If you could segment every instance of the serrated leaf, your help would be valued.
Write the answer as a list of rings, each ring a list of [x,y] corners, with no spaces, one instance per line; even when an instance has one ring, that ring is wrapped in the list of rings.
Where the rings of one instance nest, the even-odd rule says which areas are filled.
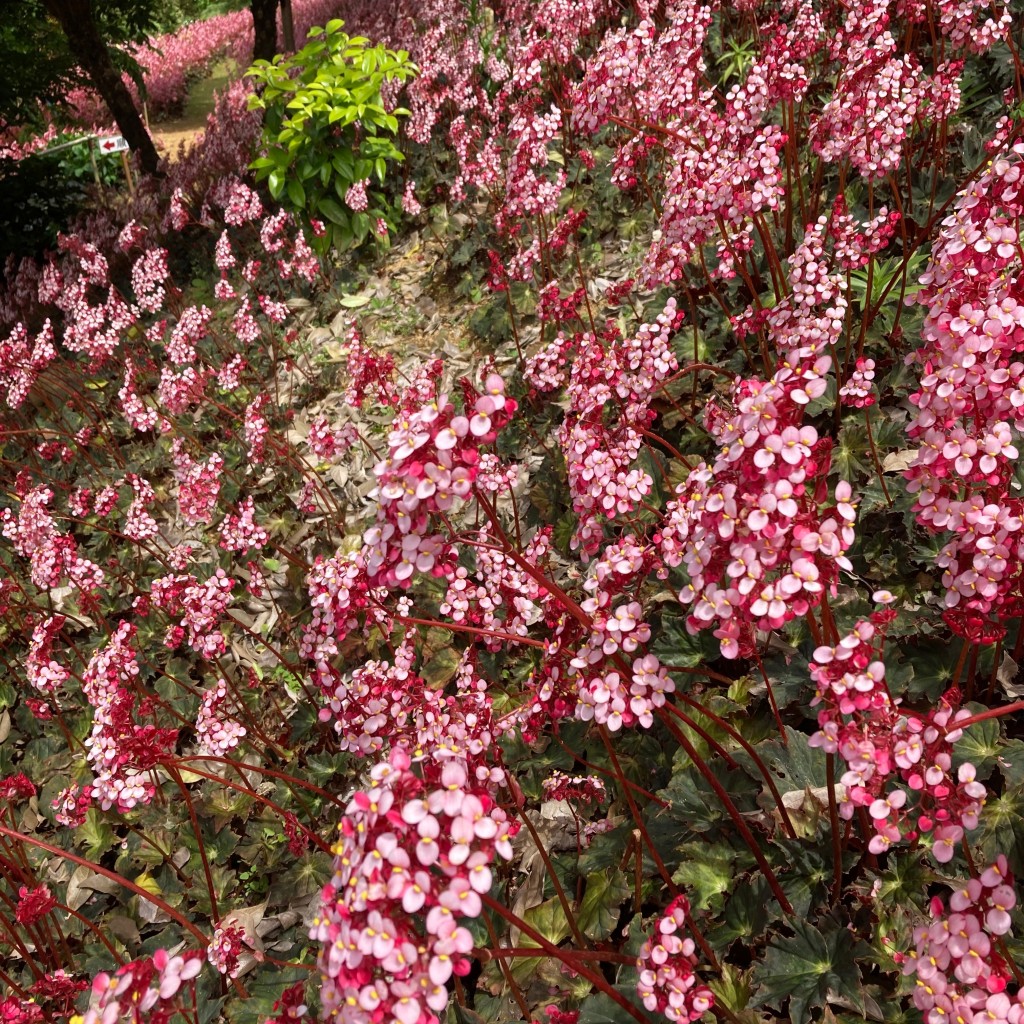
[[[542,903],[528,909],[523,915],[526,922],[552,944],[557,945],[569,935],[571,929],[560,902],[556,896]],[[522,934],[520,941],[521,946],[535,946],[536,944],[528,935]]]
[[[778,908],[763,877],[757,876],[736,886],[726,905],[722,916],[723,922],[709,937],[711,944],[717,948],[723,948],[738,939],[748,946],[765,931],[769,923],[768,905]]]
[[[80,851],[84,850],[84,856],[88,859],[98,863],[104,853],[114,845],[116,837],[112,828],[101,820],[100,812],[94,808],[88,811],[85,820],[75,831],[76,845]]]
[[[454,677],[461,660],[459,653],[450,646],[437,652],[421,670],[422,677],[431,687],[436,688],[444,685]]]
[[[722,964],[720,973],[717,977],[709,980],[708,984],[716,997],[715,1001],[734,1013],[745,1010],[751,998],[753,988],[750,977],[751,971],[743,971],[731,964]]]
[[[1024,741],[1017,739],[1012,739],[1003,744],[998,759],[1000,771],[1008,786],[1017,786],[1024,783]]]
[[[809,1019],[809,1008],[826,1006],[829,992],[833,991],[851,1002],[863,1015],[864,1003],[859,970],[855,958],[867,952],[848,930],[832,923],[825,934],[809,922],[794,918],[788,923],[795,933],[792,938],[776,938],[768,947],[764,961],[755,967],[755,976],[760,983],[757,999],[759,1005],[765,1003],[781,1010],[784,1002],[789,999],[789,1016],[793,1024],[800,1024]]]
[[[578,926],[588,938],[596,940],[606,939],[613,931],[618,921],[622,904],[632,891],[620,870],[611,872],[593,872],[587,876],[584,897],[576,918]]]
[[[650,650],[665,665],[670,669],[674,667],[683,668],[693,667],[714,659],[720,654],[718,642],[704,632],[692,637],[686,629],[684,616],[667,612],[662,616],[661,627]]]
[[[988,861],[993,861],[1000,853],[1005,855],[1013,872],[1018,875],[1024,871],[1024,787],[1017,786],[998,796],[990,796],[986,802],[981,821],[983,833],[981,844]]]
[[[954,746],[953,757],[953,771],[966,762],[972,763],[977,770],[978,778],[983,781],[990,775],[995,766],[1002,747],[1000,740],[1000,726],[997,719],[991,718],[969,725]],[[974,713],[986,710],[985,706],[976,704],[967,705],[967,709]]]
[[[683,859],[673,875],[673,881],[688,888],[691,893],[691,904],[695,910],[720,909],[723,901],[717,897],[728,892],[733,883],[736,872],[735,862],[736,856],[735,852],[722,845],[715,846],[694,844],[680,851]]]
[[[636,1024],[636,1018],[616,1001],[603,992],[591,995],[581,1004],[578,1024]],[[650,1015],[639,1000],[634,984],[617,984],[613,987],[627,1002],[637,1007],[644,1019],[650,1019]]]

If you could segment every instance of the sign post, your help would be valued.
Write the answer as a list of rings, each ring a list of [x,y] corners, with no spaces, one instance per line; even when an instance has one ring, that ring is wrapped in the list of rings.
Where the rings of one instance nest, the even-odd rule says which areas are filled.
[[[123,168],[130,195],[134,193],[134,184],[128,159],[128,144],[122,135],[99,137],[97,144],[101,153],[120,153]]]

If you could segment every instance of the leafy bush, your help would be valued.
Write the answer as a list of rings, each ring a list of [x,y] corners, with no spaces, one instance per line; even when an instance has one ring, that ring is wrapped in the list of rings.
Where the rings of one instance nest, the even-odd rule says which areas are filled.
[[[115,207],[125,224],[92,219],[24,289],[38,317],[0,340],[0,641],[0,888],[5,1022],[292,1024],[304,1017],[355,1024],[658,1024],[846,1024],[865,1019],[906,1024],[1024,1024],[1024,757],[1024,499],[1024,140],[1017,32],[970,5],[636,3],[627,15],[618,1],[515,0],[480,18],[465,0],[376,0],[365,36],[401,33],[423,73],[408,86],[409,137],[444,136],[445,166],[422,165],[423,195],[447,172],[468,213],[435,208],[430,225],[384,268],[350,260],[343,295],[315,293],[325,274],[296,223],[238,177],[261,127],[238,93],[216,115],[205,148]],[[446,260],[466,273],[458,306],[442,273]],[[411,308],[431,321],[400,341]],[[208,250],[218,271],[196,281]]]
[[[260,89],[250,102],[252,108],[265,111],[264,143],[266,152],[251,164],[259,180],[266,180],[272,196],[307,219],[325,222],[325,232],[319,236],[321,249],[358,247],[381,222],[392,228],[393,208],[384,194],[369,189],[371,178],[383,185],[389,164],[405,160],[392,138],[399,133],[399,117],[409,115],[403,107],[389,110],[383,95],[388,83],[407,81],[417,73],[406,51],[393,51],[342,32],[343,21],[333,20],[323,29],[311,29],[307,45],[291,57],[257,62],[248,72]]]
[[[5,199],[0,217],[0,261],[9,256],[36,256],[55,246],[58,232],[66,230],[73,217],[81,211],[88,197],[88,187],[93,181],[93,172],[87,144],[57,150],[47,150],[30,155],[20,161],[8,160],[0,161],[0,183]],[[120,178],[120,163],[115,159],[97,154],[97,166],[103,185],[116,185]],[[59,144],[70,139],[58,137],[55,141]]]

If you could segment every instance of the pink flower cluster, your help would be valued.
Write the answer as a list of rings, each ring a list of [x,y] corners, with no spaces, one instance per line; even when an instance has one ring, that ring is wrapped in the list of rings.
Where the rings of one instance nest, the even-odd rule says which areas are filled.
[[[358,434],[354,425],[347,423],[339,428],[332,428],[327,416],[318,416],[311,422],[307,439],[310,448],[317,457],[326,461],[337,459],[357,442]]]
[[[149,773],[162,756],[172,753],[177,737],[177,730],[159,728],[151,724],[139,726],[132,720],[137,700],[136,685],[139,671],[134,643],[137,628],[127,622],[121,622],[107,644],[93,654],[82,677],[82,690],[93,710],[93,723],[90,735],[84,741],[94,773],[91,794],[104,810],[115,806],[119,813],[125,813],[141,803],[148,803],[153,797],[156,787]]]
[[[179,511],[187,524],[211,524],[219,493],[224,460],[219,454],[213,452],[205,462],[196,462],[186,450],[184,440],[178,436],[172,444],[172,458],[174,465],[174,474],[179,486],[178,499]]]
[[[241,971],[240,955],[245,949],[245,931],[240,925],[218,925],[206,952],[206,957],[209,963],[221,974],[231,978],[237,977]]]
[[[30,560],[30,580],[41,590],[51,590],[66,578],[80,592],[83,602],[87,604],[103,584],[105,576],[101,568],[90,560],[79,556],[74,537],[60,532],[49,509],[54,497],[52,489],[40,485],[19,494],[21,502],[17,515],[9,508],[0,509],[0,533],[12,543],[17,554]]]
[[[542,661],[527,683],[530,697],[517,712],[516,720],[526,740],[532,740],[545,725],[572,715],[583,721],[595,721],[613,732],[636,725],[650,729],[656,711],[666,703],[666,695],[674,692],[674,682],[656,657],[642,649],[652,635],[636,593],[639,585],[660,563],[655,547],[641,545],[629,534],[620,541],[609,545],[591,567],[584,587],[593,593],[578,608],[578,614],[569,614],[563,602],[550,593],[540,597],[547,633]],[[635,655],[630,662],[624,655]]]
[[[657,922],[654,936],[645,940],[637,960],[638,979],[637,990],[647,1011],[660,1013],[673,1022],[697,1021],[714,1006],[714,996],[710,989],[700,983],[694,971],[697,962],[694,941],[688,937],[683,938],[678,933],[684,926],[691,909],[687,898],[681,894],[675,898]]]
[[[170,575],[156,578],[150,587],[153,604],[165,611],[173,618],[181,615],[180,621],[169,626],[165,642],[171,649],[186,641],[203,658],[212,659],[226,651],[227,642],[219,627],[231,602],[235,581],[219,568],[202,583],[191,575]]]
[[[1016,896],[1005,856],[1001,856],[977,878],[972,878],[949,898],[948,909],[940,897],[933,898],[930,905],[932,923],[914,928],[915,947],[902,957],[904,975],[915,975],[914,1004],[925,1016],[925,1024],[947,1024],[952,1020],[973,1024],[1020,1024],[1024,1019],[1024,988],[1011,998],[1006,988],[1014,981],[1014,968],[1004,957],[1006,947],[1000,947],[1000,940],[1011,931],[1010,911],[1016,904]]]
[[[345,393],[346,404],[361,409],[369,392],[379,404],[396,406],[400,398],[394,384],[395,358],[389,353],[380,354],[366,345],[354,320],[349,326],[343,345],[343,351],[347,359],[348,382]]]
[[[246,727],[224,713],[224,707],[227,702],[227,685],[224,679],[219,679],[216,684],[204,693],[196,721],[196,731],[200,753],[221,757],[225,756],[238,745],[247,733]]]
[[[359,627],[359,614],[375,601],[379,603],[387,594],[386,588],[371,587],[367,574],[365,561],[361,553],[339,553],[329,559],[317,558],[306,580],[313,620],[304,630],[300,653],[303,658],[317,662],[317,674],[328,681],[334,679],[329,660],[338,654],[338,646],[349,632]]]
[[[899,45],[889,29],[888,0],[852,4],[843,26],[830,41],[830,54],[842,62],[840,75],[832,95],[825,104],[812,129],[812,139],[818,152],[830,163],[847,158],[862,176],[869,178],[883,177],[899,167],[905,145],[921,108],[931,93],[934,84],[923,74],[914,54],[898,55]],[[955,113],[955,107],[936,111],[940,117]]]
[[[765,329],[781,361],[770,380],[737,379],[727,406],[712,398],[705,407],[704,422],[721,447],[713,466],[701,462],[678,488],[658,539],[667,566],[685,565],[690,581],[679,594],[680,603],[692,608],[686,626],[693,633],[714,626],[726,658],[749,656],[755,649],[754,630],[772,630],[818,606],[824,593],[835,591],[839,569],[851,569],[845,553],[853,542],[856,507],[849,483],[840,480],[829,502],[826,480],[831,463],[831,442],[805,421],[808,406],[825,393],[832,364],[829,352],[839,339],[846,310],[843,275],[832,272],[826,246],[829,219],[823,216],[808,229],[788,261],[790,292],[770,310],[748,310],[733,322],[741,338]]]
[[[545,800],[603,803],[607,798],[607,792],[603,781],[599,778],[591,776],[569,776],[562,772],[556,771],[541,782]]]
[[[0,342],[0,388],[5,394],[5,401],[10,409],[15,410],[19,408],[40,374],[56,357],[53,326],[48,318],[35,338],[31,338],[22,323],[16,324],[7,338]]]
[[[467,384],[467,414],[459,414],[446,394],[398,411],[388,437],[388,456],[373,469],[378,483],[372,495],[377,500],[377,522],[364,535],[364,560],[373,585],[409,587],[415,572],[427,572],[440,576],[447,572],[452,559],[451,549],[438,534],[430,532],[430,516],[446,513],[472,490],[482,445],[493,444],[499,430],[513,417],[518,404],[505,396],[503,380],[493,373],[485,381],[485,392],[479,395]]]
[[[91,1002],[82,1019],[83,1024],[113,1024],[118,1021],[136,1024],[170,1018],[179,1011],[179,994],[188,989],[203,967],[203,954],[197,951],[188,951],[172,957],[165,949],[159,949],[151,957],[125,964],[112,975],[102,972],[93,978]]]
[[[877,625],[884,625],[891,614],[883,611],[873,616],[874,621],[862,621],[834,647],[818,647],[809,671],[817,689],[812,705],[824,705],[818,716],[819,731],[810,739],[810,745],[841,756],[846,763],[840,814],[850,820],[858,807],[866,809],[875,831],[868,848],[878,855],[900,840],[931,835],[931,854],[938,863],[947,863],[954,857],[965,830],[975,828],[986,797],[986,787],[977,780],[974,765],[965,762],[954,772],[952,765],[953,747],[963,734],[957,723],[971,716],[965,709],[955,713],[950,703],[943,701],[940,709],[926,716],[902,713],[890,696],[885,683],[885,668],[874,646]]]
[[[255,548],[262,548],[268,544],[269,536],[265,528],[255,521],[256,510],[253,496],[248,496],[239,504],[237,513],[229,513],[222,522],[220,528],[220,546],[228,551],[245,552]]]
[[[655,173],[650,155],[656,149],[663,164],[657,189],[662,195],[659,224],[643,263],[642,278],[647,286],[681,280],[691,259],[707,243],[717,243],[721,276],[733,276],[736,257],[750,248],[754,219],[763,211],[776,210],[783,192],[780,153],[787,139],[778,125],[763,125],[764,115],[781,102],[800,98],[807,78],[795,57],[807,33],[803,24],[782,32],[750,69],[746,83],[731,88],[722,106],[708,87],[703,48],[717,5],[691,0],[673,0],[661,26],[649,11],[634,29],[612,28],[587,65],[583,80],[573,98],[573,125],[592,134],[610,120],[626,128],[626,138],[616,148],[613,182],[628,190]],[[672,126],[661,135],[648,134],[648,126]]]
[[[588,331],[567,339],[563,333],[530,360],[525,376],[539,391],[553,390],[565,381],[564,368],[571,348],[578,349],[568,377],[569,410],[559,430],[559,440],[566,457],[573,508],[579,520],[571,543],[591,556],[601,545],[604,533],[602,521],[632,512],[654,486],[649,474],[635,465],[642,444],[643,434],[655,417],[650,407],[658,386],[679,368],[669,342],[683,320],[671,298],[653,324],[643,324],[632,338],[623,339],[611,324],[600,338]]]
[[[477,769],[458,752],[435,760],[424,756],[415,763],[403,748],[395,748],[388,761],[377,764],[369,773],[373,788],[356,793],[346,808],[331,881],[323,889],[321,907],[309,934],[323,946],[320,956],[322,1009],[326,1016],[343,1014],[355,1024],[387,1019],[406,1024],[437,1024],[448,1003],[447,984],[452,977],[468,973],[474,941],[462,920],[480,916],[492,883],[492,865],[496,858],[511,859],[511,827],[505,812],[495,803],[489,770]]]
[[[507,554],[493,548],[483,535],[475,551],[477,570],[473,575],[463,566],[457,567],[450,578],[444,599],[439,608],[440,613],[455,622],[506,634],[502,637],[485,635],[482,639],[489,650],[496,651],[516,643],[510,637],[527,635],[529,626],[542,616],[539,603],[546,593],[542,585]],[[549,554],[551,529],[546,528],[538,531],[526,546],[521,558],[533,566],[541,566]]]
[[[66,623],[66,616],[58,614],[44,618],[33,629],[25,664],[27,677],[30,684],[42,693],[52,695],[60,691],[70,678],[70,672],[53,657],[53,645]]]
[[[986,170],[960,196],[953,211],[944,220],[916,300],[927,306],[922,345],[906,359],[920,367],[919,388],[909,399],[918,408],[907,432],[921,447],[906,474],[918,520],[927,530],[948,538],[936,562],[943,571],[947,623],[961,637],[989,643],[1005,635],[1004,622],[1021,615],[1024,502],[1012,492],[1024,422],[1024,308],[1014,293],[1023,268],[1015,219],[1024,211],[1024,142],[1016,142],[1009,151],[997,154]]]

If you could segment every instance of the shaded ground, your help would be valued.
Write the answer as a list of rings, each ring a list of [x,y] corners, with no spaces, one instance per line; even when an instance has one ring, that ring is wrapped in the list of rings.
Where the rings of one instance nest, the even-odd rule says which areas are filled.
[[[158,149],[168,151],[172,163],[178,158],[179,149],[182,144],[188,145],[205,130],[208,114],[213,110],[215,93],[223,90],[239,74],[233,62],[223,61],[215,66],[210,76],[191,85],[184,112],[180,118],[153,123],[151,127],[153,137]]]

